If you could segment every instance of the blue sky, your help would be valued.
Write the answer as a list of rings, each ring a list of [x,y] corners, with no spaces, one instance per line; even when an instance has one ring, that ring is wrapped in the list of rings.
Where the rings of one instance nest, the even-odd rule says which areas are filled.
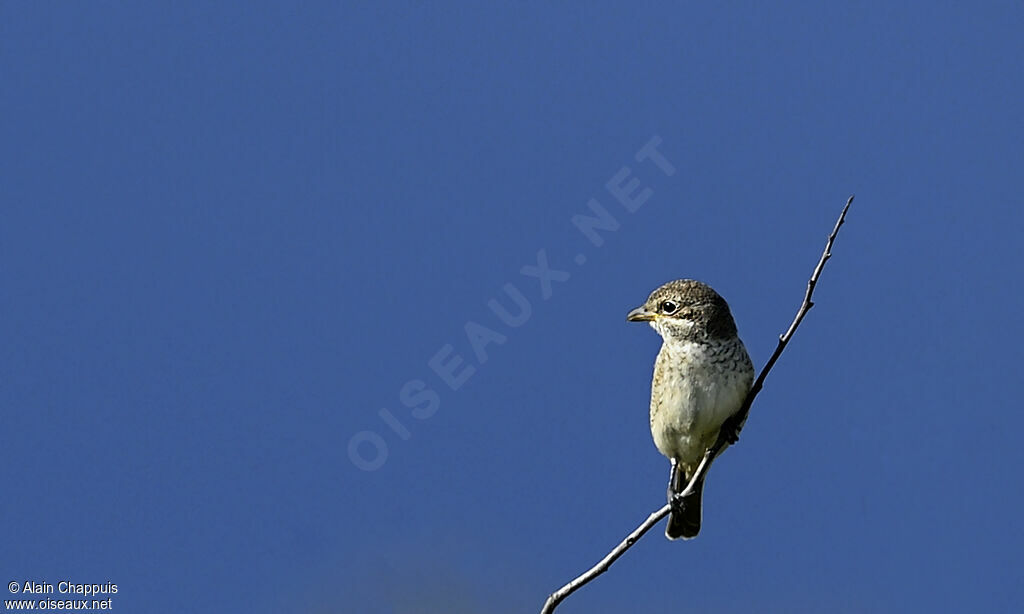
[[[558,612],[682,611],[859,612],[1009,611],[1022,600],[1020,345],[1022,76],[1024,12],[1012,2],[967,7],[951,3],[734,5],[729,9],[621,4],[426,7],[416,4],[4,3],[0,9],[0,152],[4,222],[0,227],[2,436],[0,580],[118,584],[113,607],[124,612],[535,612],[548,593],[593,563],[663,501],[668,467],[651,442],[646,413],[657,334],[623,318],[665,280],[689,276],[709,282],[728,299],[755,364],[764,364],[800,302],[807,277],[848,194],[858,194],[810,313],[758,398],[740,442],[715,465],[705,491],[704,528],[696,541],[668,543],[657,529]],[[593,201],[616,221],[595,246],[573,222]],[[515,313],[508,284],[529,304],[529,314],[509,326],[487,305],[493,298]],[[606,187],[634,182],[647,201],[627,209]],[[635,155],[653,140],[675,173]],[[531,271],[541,253],[558,278],[545,287]],[[467,374],[454,391],[439,372]],[[477,353],[466,327],[487,345]]]

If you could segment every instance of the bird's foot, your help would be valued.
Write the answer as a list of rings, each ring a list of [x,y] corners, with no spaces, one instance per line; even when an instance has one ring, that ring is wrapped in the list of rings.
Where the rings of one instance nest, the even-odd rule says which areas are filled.
[[[670,503],[677,490],[677,483],[679,480],[679,468],[677,460],[673,458],[671,461],[671,466],[670,477],[667,488],[667,501]]]
[[[673,493],[669,492],[668,502],[674,514],[680,514],[685,508],[685,496],[681,493]]]

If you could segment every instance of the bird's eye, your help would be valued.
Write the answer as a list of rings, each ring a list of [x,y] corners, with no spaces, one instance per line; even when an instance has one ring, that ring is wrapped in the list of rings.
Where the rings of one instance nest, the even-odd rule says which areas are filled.
[[[676,312],[679,306],[674,302],[670,300],[666,300],[661,303],[660,308],[663,313],[667,315],[670,315]]]

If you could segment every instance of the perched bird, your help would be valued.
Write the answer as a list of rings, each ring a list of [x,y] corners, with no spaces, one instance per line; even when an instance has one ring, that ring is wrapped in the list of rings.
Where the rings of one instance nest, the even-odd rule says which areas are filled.
[[[655,363],[650,402],[650,426],[655,445],[672,462],[668,493],[671,504],[674,494],[685,489],[708,448],[715,442],[724,421],[740,409],[753,383],[754,369],[746,349],[737,334],[737,328],[726,301],[708,285],[694,280],[685,279],[668,282],[654,291],[643,305],[629,312],[627,320],[633,322],[648,322],[661,335],[663,342]],[[674,506],[666,530],[666,536],[671,539],[696,537],[700,529],[703,478],[691,494],[682,499],[682,506]]]

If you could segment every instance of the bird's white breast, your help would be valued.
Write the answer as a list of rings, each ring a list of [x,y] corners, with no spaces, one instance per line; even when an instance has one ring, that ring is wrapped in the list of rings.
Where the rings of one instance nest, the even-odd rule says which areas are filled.
[[[753,370],[745,350],[737,339],[702,343],[669,339],[665,340],[657,359],[651,399],[651,427],[656,446],[665,455],[688,465],[698,462],[707,447],[713,443],[723,422],[740,408],[752,382]]]

